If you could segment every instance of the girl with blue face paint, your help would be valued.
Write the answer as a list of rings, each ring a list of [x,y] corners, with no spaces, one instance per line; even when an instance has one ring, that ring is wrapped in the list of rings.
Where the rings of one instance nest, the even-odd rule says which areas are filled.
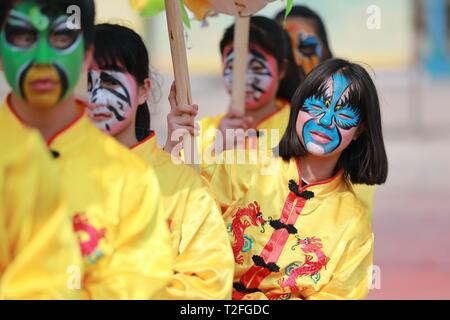
[[[235,259],[235,273],[233,281],[233,299],[328,299],[364,299],[368,292],[368,284],[372,277],[373,236],[367,208],[356,196],[354,184],[382,184],[386,181],[388,166],[382,133],[380,109],[376,88],[368,73],[360,66],[344,60],[334,59],[322,63],[311,72],[297,90],[292,101],[288,126],[278,148],[279,153],[253,155],[253,159],[259,158],[253,164],[225,163],[208,168],[205,177],[209,180],[227,225]]]
[[[353,184],[362,184],[371,185],[384,183],[388,168],[382,133],[378,95],[375,87],[368,73],[360,66],[341,59],[333,59],[322,63],[311,72],[297,90],[292,101],[292,108],[287,130],[279,145],[280,156],[284,159],[299,158],[302,165],[305,180],[311,182],[328,178],[340,170],[344,170],[345,174]]]
[[[359,134],[360,112],[359,107],[350,105],[349,102],[349,96],[352,84],[346,77],[339,73],[335,73],[322,85],[317,94],[310,97],[306,100],[298,119],[298,128],[301,129],[300,136],[302,136],[303,144],[307,151],[315,155],[324,156],[332,154],[344,148],[350,143],[352,139],[357,139]]]

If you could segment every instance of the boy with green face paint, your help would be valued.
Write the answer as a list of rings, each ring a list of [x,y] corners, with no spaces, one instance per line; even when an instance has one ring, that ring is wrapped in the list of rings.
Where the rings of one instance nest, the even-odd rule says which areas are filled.
[[[7,79],[15,94],[20,97],[32,106],[38,108],[51,108],[69,96],[75,88],[83,62],[85,46],[83,36],[80,29],[69,29],[67,23],[68,17],[65,13],[55,14],[44,11],[44,7],[30,1],[28,2],[19,2],[10,13],[0,39],[2,59],[9,62],[4,66]]]
[[[15,2],[1,27],[0,40],[0,59],[12,91],[4,105],[0,109],[0,122],[9,123],[8,135],[17,137],[34,128],[39,130],[55,158],[53,164],[61,171],[62,189],[65,193],[74,231],[78,236],[85,272],[81,286],[85,298],[98,299],[148,299],[165,286],[172,274],[172,263],[169,233],[165,221],[165,214],[159,206],[159,184],[153,169],[118,143],[98,130],[84,114],[85,103],[75,99],[73,92],[82,69],[91,61],[95,8],[93,0],[19,0]],[[80,9],[80,26],[75,29],[69,20],[68,8],[74,6]]]

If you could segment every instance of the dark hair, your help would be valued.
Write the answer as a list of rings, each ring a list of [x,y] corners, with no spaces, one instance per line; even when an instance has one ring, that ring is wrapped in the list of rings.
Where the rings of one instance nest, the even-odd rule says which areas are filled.
[[[14,0],[1,0],[0,3],[0,28],[2,28],[6,18],[14,2]]]
[[[327,33],[323,21],[319,15],[314,11],[308,7],[303,5],[299,5],[293,7],[288,17],[296,17],[300,18],[309,19],[313,21],[318,36],[322,43],[323,47],[323,54],[322,61],[332,58],[333,56],[329,45]],[[275,16],[275,20],[282,24],[287,10],[282,10]]]
[[[149,60],[148,52],[142,39],[136,32],[129,28],[114,24],[106,24],[100,24],[95,26],[95,46],[94,59],[100,68],[121,71],[125,68],[127,72],[133,75],[139,85],[144,84],[144,81],[150,77]],[[136,136],[139,142],[149,135],[150,131],[150,113],[147,102],[137,108],[136,123]]]
[[[263,49],[276,58],[279,70],[285,70],[285,74],[284,78],[280,80],[279,87],[277,94],[277,98],[290,100],[301,81],[299,69],[294,60],[290,39],[286,31],[273,20],[262,16],[251,17],[250,24],[249,42],[259,45]],[[220,49],[222,56],[226,46],[233,42],[234,38],[234,24],[226,30],[220,43]]]
[[[356,141],[352,141],[348,147],[343,151],[337,165],[337,169],[343,169],[353,183],[361,183],[371,185],[384,183],[387,177],[388,169],[388,162],[383,139],[379,99],[376,88],[370,76],[364,68],[359,65],[340,59],[332,59],[319,64],[306,78],[297,90],[291,103],[291,111],[287,129],[278,146],[280,155],[286,162],[293,158],[306,155],[306,151],[297,134],[296,126],[299,113],[303,108],[306,99],[316,94],[329,77],[338,72],[343,74],[352,84],[352,89],[349,98],[349,104],[359,107],[361,114],[361,122],[364,130]]]

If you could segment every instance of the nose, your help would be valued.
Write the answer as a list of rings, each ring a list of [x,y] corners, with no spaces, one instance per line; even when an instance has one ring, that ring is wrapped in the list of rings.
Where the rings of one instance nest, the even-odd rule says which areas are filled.
[[[97,87],[94,86],[92,91],[90,92],[88,92],[88,97],[90,104],[92,108],[106,107],[108,103],[107,104],[107,99],[102,91],[103,91],[101,88]]]
[[[319,124],[325,127],[332,127],[333,121],[333,110],[329,109],[328,109],[326,113],[319,119]]]
[[[46,43],[46,38],[45,40],[41,39],[39,39],[37,44],[37,48],[36,55],[35,63],[41,65],[47,65],[52,64],[52,59],[51,59],[49,50]]]

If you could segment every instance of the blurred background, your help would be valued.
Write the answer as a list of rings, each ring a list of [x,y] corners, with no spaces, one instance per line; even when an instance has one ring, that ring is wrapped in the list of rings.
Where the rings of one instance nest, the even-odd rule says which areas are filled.
[[[450,0],[296,0],[294,4],[303,4],[318,12],[324,21],[333,55],[364,64],[370,71],[376,83],[381,101],[384,130],[390,168],[388,183],[377,188],[375,211],[373,217],[375,240],[375,262],[380,286],[370,291],[369,299],[450,299]],[[166,116],[169,110],[167,99],[169,87],[173,79],[165,14],[144,19],[131,10],[127,0],[96,0],[99,22],[113,22],[127,25],[139,32],[146,40],[151,56],[152,70],[155,81],[151,104],[152,126],[157,132],[160,143],[164,143],[166,136]],[[195,21],[186,33],[193,99],[200,107],[200,116],[215,115],[228,109],[229,98],[223,87],[219,43],[225,28],[233,23],[233,18],[226,16],[207,18],[207,24]],[[276,1],[259,13],[271,18],[286,5],[283,1]],[[4,98],[8,90],[2,75],[0,81],[0,98]],[[379,16],[379,26],[368,25],[368,20],[375,14]]]

